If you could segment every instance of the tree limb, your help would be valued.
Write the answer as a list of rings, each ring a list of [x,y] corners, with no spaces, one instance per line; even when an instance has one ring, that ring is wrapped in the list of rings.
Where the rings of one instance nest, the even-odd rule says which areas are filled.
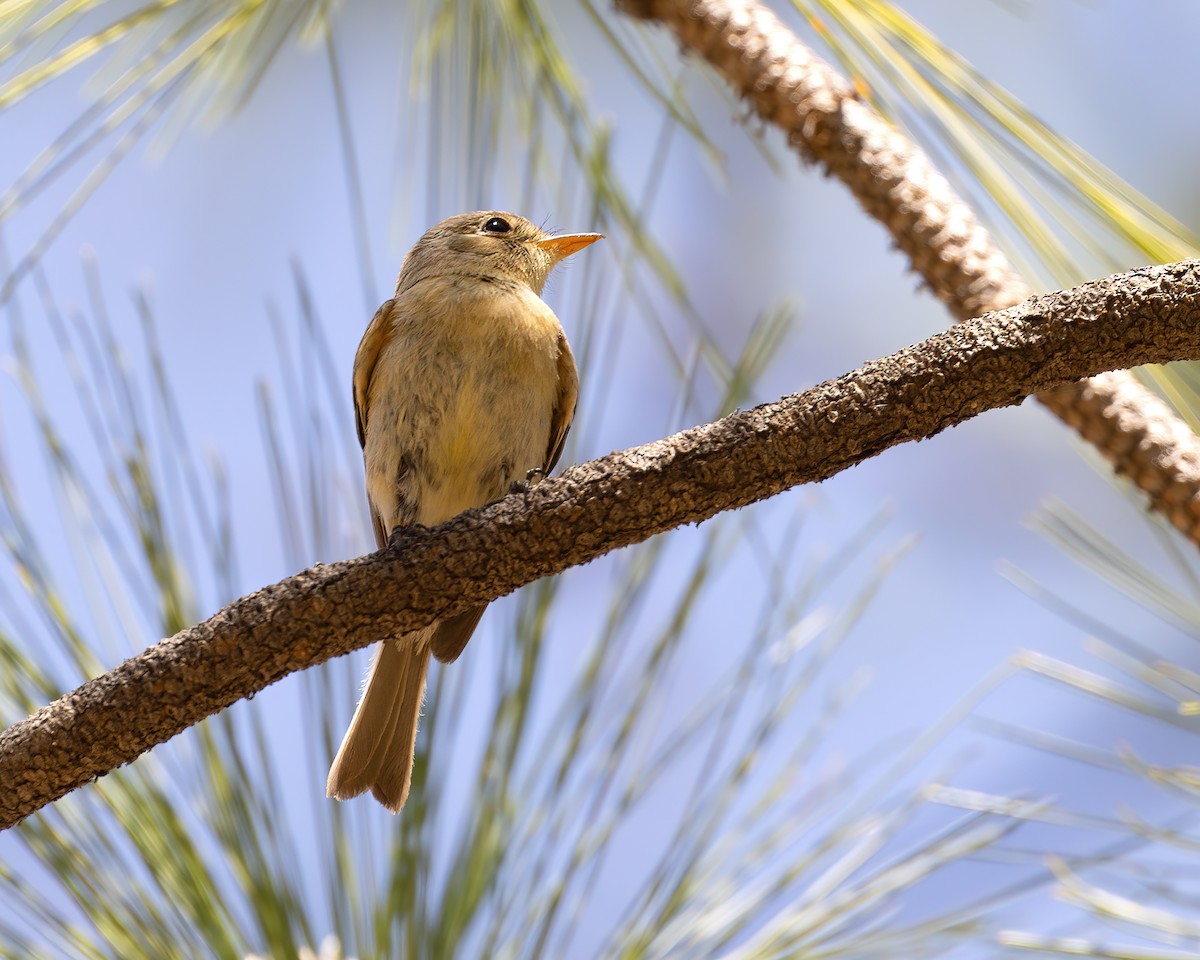
[[[987,409],[1017,404],[1030,393],[1122,366],[1200,357],[1200,260],[1117,275],[974,320],[810,390],[569,469],[563,475],[438,526],[400,530],[389,548],[356,559],[312,568],[234,602],[213,617],[146,650],[0,733],[0,829],[9,827],[60,796],[293,672],[380,640],[403,634],[513,591],[522,585],[679,526],[758,501],[799,484],[820,481],[904,441],[928,438]]]
[[[706,59],[759,116],[780,128],[803,159],[817,163],[847,186],[869,214],[885,226],[914,269],[960,321],[1023,301],[1032,292],[971,210],[918,146],[857,96],[849,83],[796,37],[770,10],[756,0],[616,0],[616,7],[633,17],[661,22],[675,33],[684,48]],[[1200,546],[1200,438],[1161,400],[1126,371],[1087,382],[1063,384],[1037,398],[1102,453],[1118,474],[1128,477],[1145,493],[1151,504],[1195,544]]]

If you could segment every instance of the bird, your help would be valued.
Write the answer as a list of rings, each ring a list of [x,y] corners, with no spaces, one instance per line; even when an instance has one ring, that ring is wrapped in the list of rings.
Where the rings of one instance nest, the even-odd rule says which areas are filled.
[[[367,497],[377,546],[383,549],[395,528],[416,524],[431,526],[505,496],[515,486],[549,474],[559,460],[575,412],[579,383],[575,360],[559,320],[540,296],[553,266],[603,237],[596,233],[549,234],[524,217],[502,211],[477,211],[450,217],[427,230],[403,260],[393,297],[380,306],[363,335],[353,364],[353,396],[357,435],[363,451]],[[387,809],[398,814],[409,794],[416,736],[431,656],[447,664],[459,657],[484,612],[480,605],[412,634],[384,639],[377,649],[349,727],[330,768],[326,795],[343,801],[369,791]]]

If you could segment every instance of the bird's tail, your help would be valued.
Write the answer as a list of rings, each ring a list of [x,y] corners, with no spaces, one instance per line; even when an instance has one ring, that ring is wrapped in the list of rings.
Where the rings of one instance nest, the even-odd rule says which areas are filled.
[[[431,652],[428,631],[381,643],[369,673],[364,692],[330,770],[327,782],[327,796],[343,800],[360,795],[369,789],[378,801],[393,812],[399,812],[409,793],[416,735]]]

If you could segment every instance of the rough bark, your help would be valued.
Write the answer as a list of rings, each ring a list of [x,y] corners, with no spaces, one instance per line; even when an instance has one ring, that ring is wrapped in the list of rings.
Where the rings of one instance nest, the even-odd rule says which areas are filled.
[[[1200,357],[1200,260],[1120,274],[964,324],[811,390],[567,470],[562,476],[431,529],[405,529],[388,549],[342,563],[315,567],[240,599],[217,615],[154,646],[0,733],[0,828],[10,826],[59,797],[288,674],[387,637],[400,635],[513,591],[522,585],[670,529],[763,499],[801,483],[820,481],[904,441],[926,438],[988,409],[1015,404],[1031,393],[1122,366]]]
[[[661,22],[675,33],[684,49],[706,59],[761,118],[780,128],[803,159],[816,163],[847,186],[869,214],[884,225],[917,272],[960,321],[1025,300],[1030,291],[968,205],[963,202],[921,149],[857,96],[848,82],[797,38],[771,11],[755,0],[616,0],[617,8],[634,17]],[[1121,372],[1089,382],[1065,384],[1037,398],[1102,453],[1118,474],[1128,477],[1179,530],[1200,546],[1200,438],[1129,372]]]

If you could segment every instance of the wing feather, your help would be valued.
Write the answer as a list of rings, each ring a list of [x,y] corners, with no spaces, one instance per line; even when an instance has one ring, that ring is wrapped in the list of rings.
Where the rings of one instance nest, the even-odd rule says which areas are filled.
[[[573,354],[564,333],[560,330],[558,340],[558,389],[555,406],[552,412],[550,433],[544,469],[547,475],[552,471],[560,459],[575,412],[578,396],[579,383],[577,369]]]
[[[369,413],[369,390],[371,378],[392,326],[391,317],[394,300],[389,299],[379,307],[367,328],[357,350],[353,370],[353,402],[357,437],[364,450]],[[384,529],[382,520],[367,495],[377,547],[382,548],[387,544],[387,533]]]

